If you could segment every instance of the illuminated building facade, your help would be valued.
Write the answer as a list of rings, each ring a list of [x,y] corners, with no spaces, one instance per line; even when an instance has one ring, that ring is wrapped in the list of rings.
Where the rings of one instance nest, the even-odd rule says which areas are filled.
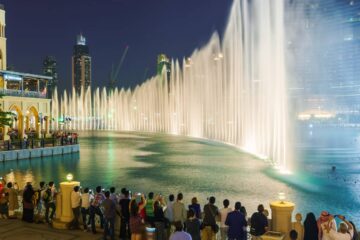
[[[57,86],[58,78],[57,67],[57,63],[54,57],[50,56],[48,56],[44,59],[43,64],[43,73],[46,77],[47,76],[51,77],[47,84],[47,94],[48,98],[52,98],[53,94],[54,91]]]
[[[9,133],[10,132],[20,138],[22,138],[26,135],[41,137],[45,135],[49,136],[50,126],[50,116],[51,112],[50,107],[50,99],[47,98],[47,82],[53,79],[51,77],[33,74],[10,71],[7,71],[7,55],[5,31],[5,9],[3,5],[0,5],[0,93],[2,97],[0,100],[1,111],[12,112],[13,121],[12,126],[0,126],[0,140],[7,140],[10,138]]]
[[[82,88],[85,90],[89,87],[91,87],[91,57],[89,52],[89,48],[86,44],[86,40],[84,36],[81,34],[77,36],[77,44],[75,45],[73,49],[72,64],[72,85],[75,89],[77,93],[80,93]]]
[[[168,57],[164,54],[159,54],[157,58],[157,74],[160,75],[161,75],[164,68],[165,68],[167,78],[168,82],[170,80],[171,72],[171,63]]]
[[[292,29],[299,29],[288,39],[288,47],[294,59],[290,58],[293,63],[292,67],[289,71],[293,80],[290,84],[290,92],[292,97],[296,99],[296,105],[300,111],[305,111],[311,109],[323,109],[332,111],[338,114],[345,113],[349,113],[360,110],[360,0],[306,0],[304,1],[291,1],[297,3],[297,6],[292,8],[293,12],[289,12],[288,30],[291,34]]]

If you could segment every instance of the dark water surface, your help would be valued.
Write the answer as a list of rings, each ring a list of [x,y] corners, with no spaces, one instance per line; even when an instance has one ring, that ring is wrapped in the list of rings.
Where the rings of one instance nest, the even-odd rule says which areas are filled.
[[[66,173],[73,173],[75,180],[80,180],[83,187],[88,186],[94,188],[99,184],[106,188],[113,186],[119,189],[124,186],[135,192],[147,192],[152,191],[163,194],[183,192],[188,203],[193,196],[197,196],[202,206],[206,201],[207,197],[214,195],[217,199],[217,205],[221,207],[223,198],[229,198],[232,206],[238,199],[246,206],[249,213],[253,213],[260,202],[266,205],[272,200],[276,200],[279,192],[285,192],[287,199],[296,202],[295,212],[300,212],[304,215],[310,211],[317,213],[325,209],[333,213],[345,215],[360,224],[360,131],[352,129],[320,128],[306,128],[299,137],[298,149],[299,157],[297,170],[291,175],[282,175],[271,169],[268,164],[230,146],[218,143],[183,137],[158,134],[103,132],[80,132],[80,140],[81,150],[79,154],[66,155],[47,158],[15,161],[0,164],[0,174],[9,181],[15,181],[22,184],[30,180],[36,186],[40,180],[48,181],[53,180],[58,183],[65,180]],[[331,166],[336,166],[336,172],[331,170]]]

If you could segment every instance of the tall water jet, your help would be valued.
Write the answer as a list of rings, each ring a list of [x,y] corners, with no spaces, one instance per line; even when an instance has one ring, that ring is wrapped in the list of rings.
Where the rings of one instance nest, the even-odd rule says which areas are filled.
[[[289,149],[287,90],[286,81],[284,31],[284,0],[259,0],[245,1],[235,0],[233,4],[222,42],[218,33],[214,33],[208,43],[200,49],[195,50],[191,56],[181,62],[177,60],[172,61],[171,76],[168,80],[165,73],[160,76],[154,76],[132,90],[116,89],[108,93],[105,89],[97,89],[92,93],[90,89],[84,90],[78,95],[74,92],[70,95],[65,92],[59,104],[56,93],[53,101],[53,114],[59,114],[59,119],[72,119],[67,123],[63,123],[63,129],[90,130],[102,129],[120,131],[138,131],[161,132],[212,139],[232,144],[259,156],[264,156],[280,168],[288,168],[291,157]],[[59,124],[55,122],[52,127],[59,128]]]

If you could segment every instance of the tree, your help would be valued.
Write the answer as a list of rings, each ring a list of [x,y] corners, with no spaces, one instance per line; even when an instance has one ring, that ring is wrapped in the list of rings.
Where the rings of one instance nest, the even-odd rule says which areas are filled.
[[[9,126],[13,125],[12,124],[13,118],[12,118],[15,114],[11,112],[3,111],[1,108],[1,103],[0,105],[0,127]],[[0,94],[0,99],[5,95]]]

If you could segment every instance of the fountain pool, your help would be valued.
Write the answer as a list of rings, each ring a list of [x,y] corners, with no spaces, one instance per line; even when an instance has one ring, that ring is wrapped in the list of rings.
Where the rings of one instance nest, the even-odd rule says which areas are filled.
[[[359,224],[360,212],[355,210],[360,208],[360,179],[358,173],[359,169],[360,143],[360,130],[330,128],[320,128],[309,131],[302,131],[303,135],[299,137],[300,141],[297,145],[302,159],[298,169],[293,175],[283,175],[271,169],[268,164],[240,151],[236,148],[224,144],[198,139],[169,135],[132,132],[80,132],[81,153],[76,155],[57,156],[50,158],[36,159],[8,162],[0,165],[0,174],[10,181],[16,181],[23,184],[27,181],[32,181],[35,185],[42,180],[59,182],[64,180],[68,172],[74,173],[75,179],[81,181],[82,186],[89,186],[93,188],[100,184],[106,188],[113,186],[120,188],[125,186],[135,192],[146,192],[153,191],[165,195],[182,191],[187,202],[196,195],[202,205],[211,194],[217,197],[217,205],[221,206],[224,198],[229,198],[232,204],[238,199],[246,206],[249,213],[255,211],[257,204],[262,203],[268,205],[269,201],[277,199],[278,192],[286,192],[286,198],[297,203],[295,212],[300,212],[304,215],[309,211],[314,211],[317,215],[323,208],[335,214],[344,214]],[[337,166],[335,172],[330,169],[333,165]]]

